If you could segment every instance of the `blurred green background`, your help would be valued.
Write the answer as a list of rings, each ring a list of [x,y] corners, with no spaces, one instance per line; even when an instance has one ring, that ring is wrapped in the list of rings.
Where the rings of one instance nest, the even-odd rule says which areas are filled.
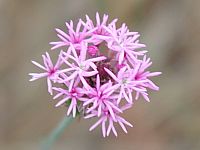
[[[50,49],[49,42],[56,41],[55,27],[65,30],[65,21],[84,18],[86,13],[93,19],[97,10],[101,14],[106,13],[110,15],[110,20],[118,17],[120,23],[126,22],[131,30],[141,32],[141,41],[146,44],[153,62],[152,71],[162,71],[163,75],[153,79],[160,87],[160,92],[150,92],[151,103],[147,103],[142,99],[136,102],[133,108],[125,112],[125,118],[134,124],[134,128],[128,128],[129,134],[123,133],[121,129],[118,129],[119,137],[115,138],[113,135],[103,140],[100,128],[92,132],[88,131],[89,127],[96,120],[80,120],[76,119],[57,142],[52,149],[65,150],[108,150],[112,149],[117,150],[196,150],[200,149],[200,70],[200,4],[200,0],[78,0],[0,0],[0,150],[32,150],[39,149],[39,144],[52,130],[63,117],[65,113],[64,107],[55,109],[54,104],[47,92],[46,82],[45,79],[30,83],[28,73],[40,71],[30,63],[31,59],[41,62],[41,54]],[[57,56],[58,51],[51,51],[51,55]]]

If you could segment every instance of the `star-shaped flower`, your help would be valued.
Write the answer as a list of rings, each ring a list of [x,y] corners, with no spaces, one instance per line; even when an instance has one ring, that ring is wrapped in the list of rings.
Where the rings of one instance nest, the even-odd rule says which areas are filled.
[[[53,65],[53,64],[50,57],[48,53],[46,51],[46,55],[42,55],[44,64],[44,66],[43,66],[40,64],[34,61],[32,61],[33,64],[45,71],[44,73],[30,73],[28,74],[32,76],[33,77],[29,80],[32,81],[37,80],[37,79],[45,77],[47,78],[48,90],[48,91],[52,96],[52,85],[51,81],[57,82],[59,79],[59,69],[60,67],[63,63],[62,59],[59,57],[55,65]],[[60,54],[61,56],[61,53]]]
[[[138,81],[133,80],[132,75],[130,70],[127,70],[127,67],[124,67],[120,69],[117,75],[117,76],[108,69],[106,68],[104,68],[105,70],[112,78],[116,83],[115,86],[117,88],[119,88],[119,94],[117,102],[119,104],[122,98],[124,97],[128,103],[132,103],[133,102],[132,93],[133,90],[141,92],[147,91],[145,89],[141,89],[135,86],[139,83],[144,82],[146,81],[141,80],[140,82]]]
[[[93,125],[91,126],[89,130],[91,131],[97,127],[97,126],[101,124],[102,128],[102,131],[103,137],[109,136],[109,135],[112,129],[112,133],[113,132],[115,136],[117,136],[117,132],[115,128],[114,123],[118,123],[121,127],[125,133],[127,133],[127,129],[126,129],[125,125],[132,127],[133,127],[132,124],[131,124],[123,118],[119,116],[119,112],[117,112],[115,111],[113,115],[114,115],[116,119],[114,120],[109,111],[107,108],[104,108],[102,111],[100,118],[98,115],[98,112],[95,110],[94,110],[89,114],[86,116],[85,115],[85,119],[91,118],[93,117],[99,117],[99,120]],[[131,105],[126,105],[120,108],[123,111],[131,107]],[[108,122],[108,126],[106,128],[106,122]]]
[[[150,101],[148,95],[147,90],[148,88],[154,90],[159,90],[159,87],[152,82],[149,78],[152,77],[157,76],[161,74],[161,72],[154,72],[146,71],[147,68],[151,66],[152,62],[151,63],[150,58],[147,58],[146,55],[143,58],[143,60],[139,62],[138,63],[135,67],[132,73],[132,78],[134,78],[134,80],[140,83],[139,85],[138,83],[137,88],[143,89],[146,91],[136,91],[136,101],[139,97],[139,95],[142,95],[143,96],[145,100],[149,102]]]
[[[64,84],[66,87],[66,89],[62,88],[53,87],[53,91],[54,90],[58,92],[54,97],[54,99],[56,99],[60,97],[61,96],[63,96],[63,100],[62,98],[55,106],[57,107],[60,106],[64,104],[66,104],[67,100],[69,103],[69,105],[67,113],[68,117],[71,113],[73,117],[76,117],[77,111],[79,106],[78,105],[79,99],[83,94],[81,93],[82,89],[82,88],[77,87],[78,83],[79,82],[75,82],[75,84],[73,80],[70,82],[65,82]]]
[[[53,45],[52,50],[57,48],[65,46],[70,46],[68,45],[73,44],[73,46],[77,49],[81,49],[81,45],[80,47],[82,41],[86,40],[88,35],[90,35],[93,30],[88,31],[87,28],[82,25],[82,20],[80,19],[77,25],[76,29],[74,29],[73,21],[69,21],[71,22],[69,23],[66,22],[66,26],[68,31],[68,34],[61,30],[57,28],[56,27],[57,36],[59,37],[60,41],[54,42],[50,42],[51,45]]]
[[[104,13],[102,20],[103,21],[101,21],[99,13],[97,11],[96,16],[96,24],[94,24],[92,20],[89,18],[90,17],[86,15],[86,24],[85,22],[81,23],[85,26],[84,27],[91,31],[92,30],[93,30],[92,35],[90,39],[88,39],[88,41],[94,43],[92,44],[96,45],[100,44],[103,40],[99,38],[99,37],[103,35],[104,36],[108,35],[108,33],[104,28],[103,26],[106,26],[108,19],[108,15],[105,15]]]
[[[136,32],[130,32],[125,24],[122,25],[121,28],[117,29],[115,23],[113,23],[108,26],[109,27],[104,26],[105,30],[112,36],[105,37],[105,39],[107,42],[108,48],[110,48],[112,50],[117,52],[117,54],[116,56],[119,62],[119,64],[121,64],[127,59],[130,61],[134,62],[137,61],[137,56],[145,55],[143,54],[147,52],[148,51],[135,51],[140,48],[144,48],[146,46],[143,44],[139,43],[139,40],[137,40],[140,35]]]
[[[115,90],[115,86],[114,85],[113,87],[111,82],[101,85],[100,83],[100,79],[99,75],[97,75],[96,82],[96,86],[95,88],[91,88],[91,87],[86,91],[84,92],[91,98],[80,98],[80,100],[84,102],[83,105],[84,106],[90,105],[90,106],[86,112],[89,113],[94,110],[97,109],[98,111],[98,116],[100,116],[102,112],[102,110],[106,108],[109,112],[111,116],[112,116],[115,121],[116,119],[114,113],[114,111],[121,112],[122,114],[122,111],[117,107],[113,104],[116,99],[116,95],[113,94]]]
[[[70,76],[62,81],[66,82],[64,81],[69,81],[76,78],[77,77],[79,77],[81,81],[85,88],[88,88],[88,85],[84,77],[90,77],[95,75],[98,73],[96,65],[93,63],[96,62],[101,61],[106,59],[106,57],[102,56],[94,58],[86,59],[87,51],[87,45],[84,43],[81,44],[81,46],[82,46],[79,57],[73,45],[71,43],[69,48],[70,48],[73,54],[73,56],[68,54],[69,53],[63,52],[64,57],[62,57],[62,60],[70,67],[62,71],[69,74],[70,71]],[[68,59],[70,59],[74,62],[73,63],[69,62]]]

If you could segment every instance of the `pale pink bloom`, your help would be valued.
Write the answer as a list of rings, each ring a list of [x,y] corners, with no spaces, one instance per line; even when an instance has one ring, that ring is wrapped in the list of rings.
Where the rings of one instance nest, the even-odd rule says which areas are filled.
[[[104,36],[108,35],[107,31],[105,30],[103,26],[106,26],[108,19],[108,15],[105,15],[104,13],[102,20],[101,22],[101,20],[98,11],[96,14],[96,24],[94,24],[92,20],[89,18],[90,17],[86,15],[86,23],[83,22],[84,27],[91,31],[92,29],[93,31],[91,37],[89,41],[93,43],[95,45],[96,45],[100,44],[103,40],[99,38],[99,36],[104,35]]]
[[[119,104],[122,98],[125,98],[128,103],[132,103],[133,101],[132,94],[132,90],[139,91],[137,92],[142,92],[146,91],[145,89],[141,89],[135,86],[138,84],[144,82],[143,80],[139,82],[134,80],[133,81],[132,75],[130,70],[127,70],[127,67],[124,67],[120,69],[117,75],[117,76],[112,73],[109,69],[105,68],[104,68],[105,70],[112,78],[116,83],[115,82],[115,86],[118,90],[119,87],[119,93],[117,103]]]
[[[118,135],[114,125],[116,123],[118,123],[125,133],[127,133],[127,130],[125,126],[126,125],[130,127],[133,127],[132,124],[131,124],[123,118],[119,116],[119,112],[114,112],[115,120],[114,120],[109,111],[107,108],[104,108],[102,111],[100,118],[98,115],[98,112],[95,110],[94,110],[89,114],[86,116],[85,115],[85,119],[88,119],[93,117],[99,117],[99,120],[93,125],[91,126],[89,130],[91,131],[97,127],[97,126],[101,124],[102,131],[103,137],[109,136],[109,135],[111,131],[111,129],[115,136],[117,136]],[[131,107],[131,105],[124,105],[126,106],[119,108],[123,111]],[[106,126],[106,124],[108,121],[108,126]]]
[[[143,58],[143,60],[139,62],[138,63],[135,67],[132,73],[132,77],[133,77],[135,81],[139,82],[141,81],[145,81],[146,82],[141,82],[141,84],[137,85],[138,88],[145,89],[149,89],[147,88],[158,91],[159,89],[160,88],[149,79],[150,77],[157,76],[161,74],[161,72],[154,72],[146,71],[147,68],[151,66],[152,62],[151,62],[149,57],[147,60],[146,55]],[[149,94],[145,91],[136,91],[136,99],[138,99],[140,94],[144,97],[146,101],[150,101],[148,95]]]
[[[130,58],[127,60],[130,60],[134,62],[136,61],[137,63],[137,56],[145,55],[143,54],[147,52],[148,51],[138,51],[137,49],[143,48],[146,47],[144,44],[139,43],[138,37],[141,36],[136,32],[130,32],[125,24],[122,25],[121,28],[117,29],[115,23],[113,23],[108,26],[109,27],[104,26],[105,30],[110,34],[110,38],[109,36],[105,37],[105,39],[107,42],[107,46],[112,50],[117,52],[117,53],[116,57],[119,62],[121,65],[126,58],[126,57]]]
[[[90,77],[95,75],[98,73],[96,65],[93,63],[96,62],[101,61],[106,59],[106,57],[102,56],[94,58],[86,59],[87,49],[87,45],[86,45],[83,43],[81,44],[82,48],[80,52],[80,55],[78,56],[77,52],[72,44],[71,43],[70,48],[72,52],[73,56],[68,54],[68,53],[63,52],[64,57],[61,57],[64,62],[68,65],[68,68],[63,70],[63,71],[71,75],[67,78],[63,80],[63,82],[68,81],[69,81],[76,78],[77,77],[79,77],[81,81],[85,88],[89,87],[84,77]],[[74,62],[73,63],[69,62],[68,59],[70,59]],[[88,70],[91,69],[92,71]]]
[[[32,61],[33,64],[45,71],[44,73],[30,73],[28,74],[32,76],[33,77],[29,80],[32,81],[37,80],[37,79],[45,77],[47,78],[48,91],[52,96],[52,85],[51,81],[57,82],[55,81],[59,80],[59,72],[58,74],[60,66],[64,63],[63,62],[59,56],[58,59],[55,65],[53,65],[53,64],[50,57],[48,53],[46,51],[46,55],[42,55],[43,59],[44,66],[43,66],[40,64],[34,61]]]
[[[52,50],[57,48],[65,46],[69,46],[71,42],[72,45],[73,43],[73,45],[76,49],[80,49],[81,47],[80,48],[80,43],[85,40],[90,33],[91,32],[93,31],[88,31],[87,28],[86,28],[82,25],[82,21],[80,19],[77,25],[75,30],[74,27],[73,21],[70,21],[70,23],[66,22],[66,26],[68,31],[68,33],[66,33],[63,31],[57,28],[55,29],[57,33],[58,38],[59,36],[60,41],[54,42],[50,42],[51,45],[53,45]]]
[[[113,84],[110,82],[106,83],[102,85],[100,83],[100,79],[99,75],[97,75],[96,82],[96,86],[95,88],[91,88],[91,87],[86,91],[84,92],[90,97],[88,98],[80,98],[80,100],[84,102],[83,105],[84,106],[90,105],[89,106],[91,107],[85,112],[89,113],[92,111],[97,109],[98,115],[99,117],[101,114],[103,109],[107,108],[110,114],[113,118],[113,120],[116,120],[114,113],[114,111],[121,112],[122,112],[114,103],[116,100],[116,94],[114,97],[113,92],[115,91],[116,87],[111,85]]]
[[[53,90],[57,91],[57,93],[54,97],[53,99],[56,99],[60,97],[60,96],[64,97],[55,105],[57,107],[63,105],[64,103],[65,105],[67,101],[70,101],[67,113],[68,117],[71,113],[73,117],[76,117],[77,111],[79,109],[78,102],[80,97],[84,95],[81,93],[82,89],[82,88],[77,87],[78,82],[75,82],[75,85],[73,79],[70,83],[66,82],[64,83],[67,88],[68,86],[68,89],[59,88],[55,87],[53,87]]]

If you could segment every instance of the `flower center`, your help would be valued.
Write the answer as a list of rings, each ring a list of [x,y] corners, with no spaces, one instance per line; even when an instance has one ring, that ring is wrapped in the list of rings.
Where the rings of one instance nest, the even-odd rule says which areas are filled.
[[[49,72],[49,74],[50,76],[54,74],[56,72],[55,69],[51,69]]]
[[[127,79],[123,79],[122,82],[124,85],[127,83]]]
[[[100,81],[101,83],[100,84],[102,85],[108,82],[109,80],[113,81],[113,80],[104,69],[105,68],[106,68],[113,72],[113,73],[117,73],[118,70],[117,69],[119,68],[115,67],[117,65],[117,61],[116,60],[107,58],[106,60],[100,61],[95,63],[97,67],[98,73],[99,71]],[[88,83],[91,87],[95,87],[96,85],[96,76],[92,76],[87,78]]]
[[[75,88],[73,88],[70,93],[72,97],[77,97],[78,95]]]
[[[110,116],[110,113],[108,109],[104,109],[103,112],[105,116]]]

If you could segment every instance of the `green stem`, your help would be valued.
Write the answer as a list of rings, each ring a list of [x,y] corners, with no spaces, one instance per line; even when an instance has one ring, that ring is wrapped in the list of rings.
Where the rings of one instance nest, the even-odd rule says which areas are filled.
[[[49,137],[45,140],[42,146],[42,150],[50,150],[52,146],[61,135],[68,126],[72,121],[73,117],[71,116],[67,117],[64,117],[64,118],[52,132]]]

